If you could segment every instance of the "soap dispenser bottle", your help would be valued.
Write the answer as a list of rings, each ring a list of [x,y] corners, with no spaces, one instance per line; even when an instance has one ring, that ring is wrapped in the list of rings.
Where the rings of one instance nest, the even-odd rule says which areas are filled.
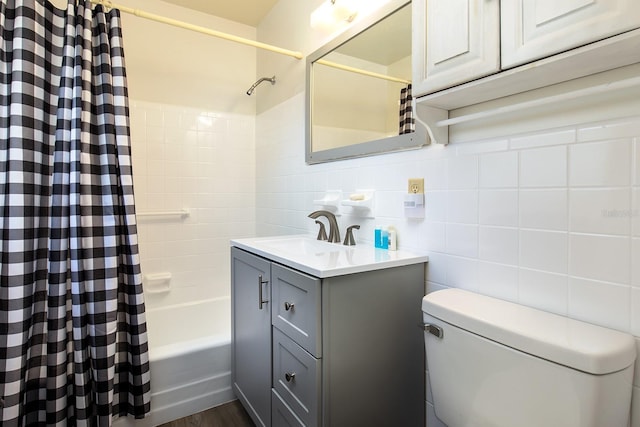
[[[389,231],[387,227],[383,227],[381,231],[381,248],[384,249],[388,249],[389,247]]]
[[[388,250],[392,251],[396,251],[397,249],[397,233],[394,227],[389,225],[388,230]]]

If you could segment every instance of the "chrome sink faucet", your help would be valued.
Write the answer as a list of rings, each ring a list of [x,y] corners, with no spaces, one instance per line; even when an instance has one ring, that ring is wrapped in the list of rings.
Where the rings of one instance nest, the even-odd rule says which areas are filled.
[[[320,211],[315,211],[308,215],[309,218],[316,219],[322,216],[328,219],[329,225],[329,232],[328,241],[334,243],[340,243],[340,234],[336,218],[334,214],[328,211],[322,210],[318,210]],[[320,234],[318,237],[320,238]]]

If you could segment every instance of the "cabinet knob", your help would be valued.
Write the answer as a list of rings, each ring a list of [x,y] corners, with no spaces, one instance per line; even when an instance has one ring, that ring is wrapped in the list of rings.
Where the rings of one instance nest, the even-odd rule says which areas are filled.
[[[295,379],[295,375],[296,375],[294,372],[290,373],[286,372],[288,373],[285,373],[285,378],[287,382],[291,382]]]
[[[285,311],[289,311],[294,309],[294,303],[286,302],[284,304]]]

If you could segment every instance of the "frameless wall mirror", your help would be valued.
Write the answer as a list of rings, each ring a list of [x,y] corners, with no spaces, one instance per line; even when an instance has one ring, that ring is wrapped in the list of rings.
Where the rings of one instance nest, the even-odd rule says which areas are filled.
[[[306,161],[311,164],[421,147],[428,143],[426,131],[420,126],[400,126],[401,110],[405,111],[407,104],[407,87],[411,82],[412,67],[411,42],[411,2],[397,0],[391,2],[312,54],[307,59],[306,94]]]

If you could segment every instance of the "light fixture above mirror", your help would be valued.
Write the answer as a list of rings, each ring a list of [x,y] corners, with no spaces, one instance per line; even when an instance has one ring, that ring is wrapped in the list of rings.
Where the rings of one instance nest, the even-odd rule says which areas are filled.
[[[312,29],[319,29],[330,28],[341,22],[352,22],[358,12],[357,5],[354,0],[325,0],[318,8],[313,11],[310,17],[310,25]]]
[[[310,20],[310,25],[313,30],[334,30],[344,25],[347,25],[355,20],[362,19],[392,0],[325,0],[311,13]]]

